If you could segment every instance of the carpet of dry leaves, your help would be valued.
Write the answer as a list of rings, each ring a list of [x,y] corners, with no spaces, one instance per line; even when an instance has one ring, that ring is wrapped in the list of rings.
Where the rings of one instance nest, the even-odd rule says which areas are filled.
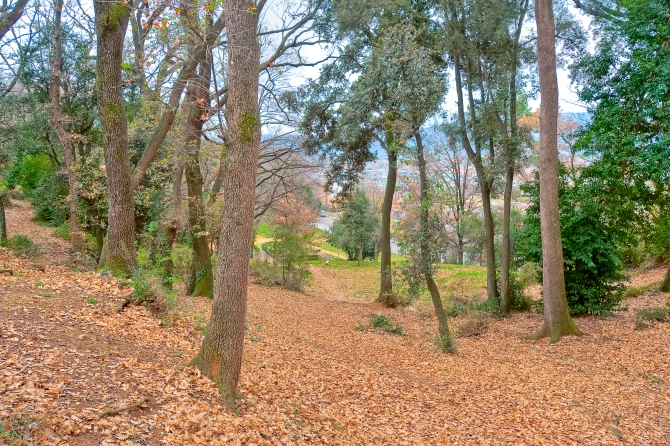
[[[25,233],[40,244],[41,256],[35,261],[16,257],[7,249],[0,250],[0,266],[13,269],[14,275],[0,274],[0,439],[9,444],[79,445],[186,444],[276,445],[281,444],[370,445],[565,445],[601,444],[670,445],[670,324],[657,323],[642,331],[634,331],[634,313],[641,307],[663,304],[668,295],[650,293],[628,301],[629,310],[607,319],[588,317],[576,319],[585,336],[565,339],[556,345],[522,340],[541,323],[540,315],[525,313],[502,319],[488,319],[485,333],[457,340],[458,355],[440,355],[434,347],[435,319],[425,308],[387,310],[356,299],[349,301],[347,289],[327,281],[328,272],[316,275],[324,281],[304,294],[250,285],[248,330],[240,390],[240,416],[230,413],[217,397],[217,388],[187,364],[198,350],[210,305],[207,299],[179,297],[179,308],[160,319],[142,307],[128,307],[119,313],[117,308],[131,289],[97,273],[76,273],[67,268],[68,243],[51,237],[51,230],[30,222],[31,210],[22,202],[7,210],[10,234]],[[354,330],[371,312],[382,313],[403,325],[405,337]],[[661,279],[661,268],[635,278],[640,285]],[[125,408],[117,414],[99,415]]]

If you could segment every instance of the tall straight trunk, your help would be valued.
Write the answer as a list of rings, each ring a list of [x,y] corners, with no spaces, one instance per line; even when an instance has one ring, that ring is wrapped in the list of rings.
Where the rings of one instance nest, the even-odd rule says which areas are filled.
[[[421,237],[419,258],[421,263],[420,267],[425,279],[428,288],[438,321],[439,345],[440,350],[446,353],[454,353],[455,349],[449,331],[446,313],[444,309],[439,290],[434,280],[432,263],[431,258],[431,252],[429,232],[429,208],[428,185],[426,171],[426,164],[421,136],[418,129],[414,135],[416,143],[418,164],[420,180],[420,237]]]
[[[184,146],[185,164],[185,169],[188,197],[189,223],[193,246],[193,259],[191,267],[191,275],[187,289],[187,295],[212,297],[213,289],[213,275],[205,215],[205,208],[203,198],[203,178],[201,173],[199,153],[201,145],[202,130],[205,119],[209,112],[209,89],[211,77],[211,67],[206,53],[200,62],[198,74],[188,86],[184,102],[188,111],[184,128],[185,140]]]
[[[495,227],[491,203],[491,181],[483,179],[480,182],[482,201],[482,207],[485,226],[486,257],[487,277],[487,291],[488,299],[492,301],[498,299],[499,295],[496,278],[495,242]]]
[[[359,246],[358,259],[357,266],[360,266],[363,260],[363,246]]]
[[[94,0],[95,10],[97,42],[96,86],[102,131],[102,140],[108,183],[109,216],[108,223],[107,246],[101,257],[101,266],[108,267],[114,274],[128,274],[136,265],[136,258],[134,241],[135,231],[133,192],[127,130],[127,122],[122,91],[123,82],[121,68],[123,60],[123,46],[130,13],[130,5],[120,0]]]
[[[537,34],[537,47],[541,100],[540,143],[539,168],[540,176],[540,216],[542,243],[544,322],[542,328],[530,339],[538,339],[549,336],[551,343],[558,342],[563,335],[578,335],[582,334],[571,318],[565,292],[564,271],[558,200],[558,166],[557,133],[558,111],[558,90],[556,70],[555,37],[555,27],[552,8],[552,0],[537,0],[535,6]]]
[[[462,265],[464,264],[464,241],[463,236],[461,232],[457,232],[457,264]]]
[[[78,226],[77,219],[77,207],[78,195],[74,162],[74,150],[70,140],[69,136],[64,127],[60,104],[60,92],[62,57],[62,46],[63,48],[61,23],[63,0],[55,0],[54,5],[54,12],[55,16],[54,25],[54,55],[52,63],[52,80],[50,88],[54,125],[58,138],[63,150],[68,180],[69,192],[69,220],[72,248],[73,252],[78,252],[82,250],[83,238]]]
[[[517,155],[517,137],[518,133],[516,104],[517,100],[517,93],[516,80],[518,65],[519,41],[529,2],[525,0],[522,4],[515,31],[510,74],[509,108],[510,132],[505,144],[506,182],[504,194],[502,254],[501,265],[501,290],[500,313],[507,314],[510,310],[511,297],[509,285],[510,281],[512,248],[511,243],[511,206],[515,159]],[[504,133],[508,132],[505,124]]]
[[[458,110],[459,128],[461,138],[468,157],[474,166],[476,171],[478,182],[480,186],[482,199],[482,207],[485,225],[486,247],[487,285],[487,296],[489,300],[494,300],[498,298],[498,292],[496,278],[495,245],[494,223],[492,214],[490,197],[492,182],[487,177],[483,163],[479,145],[475,144],[474,149],[471,143],[467,131],[467,125],[465,115],[465,108],[461,75],[461,66],[459,57],[455,57],[454,69],[456,85]],[[468,90],[470,98],[470,106],[474,122],[474,101],[472,98],[472,89],[468,82]]]
[[[389,165],[382,207],[381,232],[380,248],[381,252],[380,281],[380,292],[377,301],[388,307],[393,305],[393,295],[391,271],[391,234],[392,208],[397,176],[397,153],[392,146],[392,140],[391,144],[387,144],[387,153]]]
[[[664,278],[660,286],[660,290],[664,292],[670,292],[670,265],[669,265]]]
[[[261,132],[258,99],[258,72],[260,47],[256,34],[258,11],[256,15],[249,12],[256,5],[250,0],[227,0],[224,11],[227,30],[229,96],[225,113],[228,130],[227,141],[226,174],[224,180],[224,198],[222,222],[212,314],[208,331],[203,341],[200,351],[194,361],[203,374],[217,383],[221,396],[231,409],[235,410],[235,397],[241,369],[244,341],[248,280],[249,258],[253,242],[254,209],[257,169],[260,147]]]

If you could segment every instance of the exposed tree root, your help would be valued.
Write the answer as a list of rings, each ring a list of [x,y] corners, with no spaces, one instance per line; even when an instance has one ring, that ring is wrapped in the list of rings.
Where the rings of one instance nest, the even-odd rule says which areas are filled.
[[[139,401],[133,404],[127,406],[123,406],[115,409],[109,409],[104,411],[98,415],[100,419],[106,416],[113,415],[123,412],[127,411],[140,406],[148,401],[148,398],[142,397]]]

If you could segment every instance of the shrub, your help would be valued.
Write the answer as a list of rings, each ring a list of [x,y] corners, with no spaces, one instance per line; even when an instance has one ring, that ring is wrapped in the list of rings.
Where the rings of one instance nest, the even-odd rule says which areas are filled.
[[[52,234],[55,237],[57,237],[67,241],[71,240],[70,225],[66,222],[55,228]]]
[[[518,280],[523,289],[530,287],[539,283],[539,278],[541,274],[541,271],[538,264],[534,262],[525,262],[519,269],[517,274]]]
[[[463,314],[467,313],[468,309],[466,306],[459,302],[453,302],[451,306],[448,308],[446,312],[447,316],[452,317],[456,317]]]
[[[524,293],[525,287],[523,282],[520,278],[520,273],[514,272],[510,272],[509,283],[510,309],[513,311],[525,312],[531,310],[533,302],[531,298]]]
[[[20,256],[33,257],[37,256],[38,252],[38,247],[28,236],[22,235],[17,235],[9,239],[5,244],[5,246],[13,250],[16,254]]]
[[[561,168],[561,176],[559,184],[560,221],[563,247],[564,267],[567,300],[572,314],[605,314],[617,308],[623,298],[623,283],[626,278],[623,264],[620,259],[617,243],[624,237],[616,227],[608,226],[603,215],[604,210],[600,204],[593,201],[588,192],[588,187],[582,187],[578,180],[575,184],[570,185],[565,168]],[[523,184],[522,189],[531,202],[526,212],[523,227],[517,237],[518,242],[517,255],[524,260],[541,263],[542,259],[539,207],[539,182]]]
[[[380,331],[388,333],[394,335],[403,336],[403,330],[401,325],[390,320],[386,316],[372,313],[369,317],[368,325],[358,325],[355,330],[362,330],[371,329],[375,331]]]
[[[663,307],[647,307],[649,308],[644,308],[638,311],[636,317],[637,321],[653,321],[662,322],[666,320],[668,316],[668,310]]]
[[[31,195],[31,201],[35,211],[35,219],[52,226],[58,226],[64,224],[67,219],[68,212],[66,206],[65,199],[69,193],[67,184],[61,175],[50,174],[42,178],[36,188]]]
[[[280,286],[293,291],[303,291],[306,284],[308,284],[312,274],[306,267],[295,268],[291,271],[286,271],[280,266],[271,261],[255,259],[251,261],[249,273],[252,277],[253,283],[268,286]]]

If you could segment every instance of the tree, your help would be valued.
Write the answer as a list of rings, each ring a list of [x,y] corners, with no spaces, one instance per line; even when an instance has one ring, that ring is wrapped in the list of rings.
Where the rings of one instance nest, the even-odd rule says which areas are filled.
[[[29,0],[18,0],[12,5],[6,3],[8,2],[3,2],[3,4],[0,8],[0,40],[2,40],[6,33],[13,27],[23,14]]]
[[[420,190],[419,203],[420,207],[419,252],[417,257],[419,268],[424,276],[434,307],[439,326],[440,349],[446,353],[454,353],[455,349],[449,331],[447,319],[437,284],[434,279],[433,264],[434,257],[433,252],[434,248],[431,242],[435,237],[435,223],[439,224],[439,218],[430,218],[431,200],[430,188],[428,183],[423,143],[419,129],[417,129],[414,137],[416,142],[417,158],[420,180]]]
[[[314,230],[313,225],[316,219],[316,214],[293,195],[289,195],[277,203],[269,223],[273,241],[270,248],[273,258],[281,267],[282,275],[282,285],[295,290],[301,290],[304,282],[310,273],[303,264],[310,256],[310,244],[314,237]]]
[[[540,174],[540,217],[542,238],[544,323],[541,329],[529,338],[538,339],[549,336],[551,342],[558,342],[563,335],[582,335],[571,318],[566,297],[563,269],[563,260],[558,201],[558,162],[557,135],[558,111],[558,87],[556,71],[555,28],[552,7],[552,0],[536,0],[535,9],[537,32],[537,48],[541,99],[541,121],[539,170]]]
[[[61,20],[63,5],[63,0],[55,0],[54,5],[54,52],[52,68],[51,99],[52,104],[54,126],[63,151],[65,162],[65,168],[67,172],[69,191],[68,204],[69,202],[69,214],[70,234],[73,252],[77,252],[82,250],[83,240],[78,224],[77,205],[78,195],[75,169],[74,150],[71,143],[69,135],[64,127],[60,103],[61,77],[62,53],[63,46],[62,41]]]
[[[319,82],[311,85],[307,95],[303,131],[307,135],[306,146],[311,153],[319,153],[330,158],[332,168],[329,177],[329,184],[336,182],[345,188],[344,194],[354,186],[365,163],[373,159],[371,146],[374,141],[382,148],[388,160],[388,171],[382,208],[381,241],[380,292],[377,301],[387,306],[392,306],[391,255],[391,212],[396,183],[398,156],[411,137],[416,116],[423,115],[422,119],[439,107],[446,89],[444,77],[426,82],[428,73],[442,72],[443,62],[435,49],[436,42],[433,23],[427,18],[431,2],[398,0],[390,2],[379,2],[372,5],[346,1],[338,2],[336,6],[337,25],[340,37],[349,41],[339,58],[322,69]]]
[[[224,203],[213,307],[208,331],[204,339],[200,350],[193,362],[205,375],[217,383],[221,396],[233,411],[236,406],[235,401],[242,361],[247,298],[249,258],[253,242],[254,202],[261,133],[260,129],[258,99],[258,63],[260,56],[260,47],[257,36],[258,17],[264,3],[256,4],[250,0],[228,0],[224,11],[228,41],[228,62],[229,96],[225,114],[227,129],[226,173],[224,180]]]
[[[338,247],[349,253],[351,258],[357,258],[359,267],[363,260],[365,251],[372,252],[374,249],[374,238],[371,236],[375,231],[379,224],[378,216],[374,212],[371,202],[362,189],[357,188],[353,194],[342,204],[342,214],[339,219],[334,222],[331,228],[332,234],[331,241]]]
[[[617,9],[611,14],[593,10],[599,42],[593,55],[585,55],[572,66],[575,79],[581,84],[580,98],[591,106],[592,120],[579,135],[576,146],[591,162],[580,174],[592,187],[591,192],[603,210],[603,217],[608,225],[628,232],[630,239],[624,244],[632,245],[644,240],[661,258],[670,259],[670,245],[663,236],[667,231],[666,221],[670,204],[670,166],[668,117],[670,112],[667,101],[669,81],[670,33],[667,26],[667,1],[637,1],[626,2],[624,10]],[[660,288],[670,290],[670,266]]]
[[[133,190],[127,129],[127,120],[122,89],[123,85],[122,73],[123,53],[123,45],[131,7],[119,0],[108,1],[94,0],[97,39],[97,53],[96,84],[106,171],[108,179],[109,219],[108,239],[106,249],[99,262],[117,274],[128,274],[136,265]]]

